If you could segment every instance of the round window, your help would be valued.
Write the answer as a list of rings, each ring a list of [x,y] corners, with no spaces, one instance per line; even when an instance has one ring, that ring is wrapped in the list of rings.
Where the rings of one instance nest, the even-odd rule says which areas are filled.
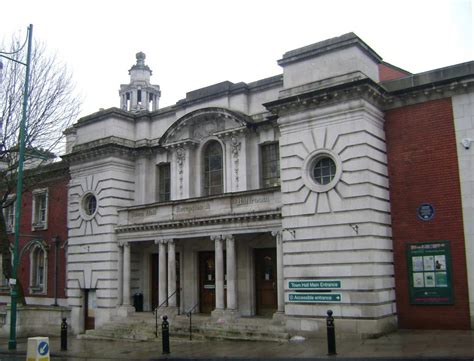
[[[335,163],[331,158],[327,157],[320,157],[315,163],[313,169],[313,177],[316,182],[322,185],[329,184],[334,178],[336,174],[336,167]]]
[[[341,177],[342,173],[342,163],[340,157],[332,151],[328,149],[319,149],[309,154],[305,160],[302,174],[305,185],[312,190],[316,192],[326,192],[335,187],[335,186]]]
[[[83,207],[84,213],[88,216],[93,216],[95,213],[97,209],[97,200],[96,196],[92,194],[89,194],[84,197],[83,202]]]

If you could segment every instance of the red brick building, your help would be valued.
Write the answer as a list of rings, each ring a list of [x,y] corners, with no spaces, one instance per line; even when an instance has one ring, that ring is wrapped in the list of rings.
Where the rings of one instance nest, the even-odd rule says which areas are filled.
[[[66,264],[67,242],[67,190],[69,179],[69,171],[66,162],[58,162],[25,171],[24,190],[22,197],[22,206],[20,230],[18,277],[22,285],[27,304],[34,305],[66,305]],[[14,204],[4,210],[5,220],[12,244],[13,242],[15,205]],[[8,284],[2,274],[2,286],[0,292],[0,298],[3,303],[10,303],[10,297]]]
[[[470,329],[472,320],[469,309],[468,267],[472,267],[472,258],[466,254],[466,248],[473,250],[469,232],[472,213],[470,190],[470,181],[468,175],[473,170],[462,158],[472,157],[467,132],[472,133],[472,127],[461,130],[463,118],[472,119],[472,97],[467,90],[467,85],[472,77],[472,62],[417,75],[406,76],[399,80],[388,81],[382,84],[397,95],[396,106],[390,106],[385,112],[385,124],[389,177],[395,275],[396,297],[398,324],[400,328],[441,329]],[[416,298],[416,277],[428,277],[437,270],[426,269],[426,265],[420,266],[419,273],[415,269],[416,256],[410,257],[410,246],[414,244],[426,245],[447,241],[450,259],[447,284],[442,286],[451,289],[451,294],[444,299],[439,295]],[[420,289],[430,292],[427,287],[420,284]],[[429,213],[420,216],[423,207]],[[428,255],[418,257],[433,257]]]

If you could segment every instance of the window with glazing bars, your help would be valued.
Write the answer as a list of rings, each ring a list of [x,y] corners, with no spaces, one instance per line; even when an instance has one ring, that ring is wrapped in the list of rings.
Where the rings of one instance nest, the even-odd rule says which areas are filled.
[[[158,178],[158,201],[162,202],[170,200],[170,185],[171,181],[170,174],[170,163],[164,163],[157,166]]]
[[[216,141],[211,141],[206,147],[204,151],[204,195],[207,196],[212,195],[219,194],[223,193],[223,154],[221,145]]]
[[[262,182],[262,188],[276,186],[280,185],[280,176],[279,153],[279,142],[270,143],[261,145],[261,160]]]

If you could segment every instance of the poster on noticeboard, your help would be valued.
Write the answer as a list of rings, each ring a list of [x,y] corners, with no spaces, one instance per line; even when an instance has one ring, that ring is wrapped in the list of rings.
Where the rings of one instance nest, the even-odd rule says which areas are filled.
[[[410,304],[454,304],[451,277],[451,266],[450,245],[449,241],[435,241],[433,242],[411,243],[407,244],[407,257],[409,282]]]

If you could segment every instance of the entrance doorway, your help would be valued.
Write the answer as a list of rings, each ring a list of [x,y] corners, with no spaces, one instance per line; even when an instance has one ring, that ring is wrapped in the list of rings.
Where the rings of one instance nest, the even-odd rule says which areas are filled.
[[[84,289],[84,325],[85,330],[90,330],[95,328],[95,320],[96,298],[96,289]]]
[[[158,270],[159,272],[158,263],[158,253],[157,255],[156,253],[151,255],[151,283],[152,281],[151,288],[151,298],[152,312],[158,305],[158,295],[159,283]]]
[[[263,249],[254,249],[255,268],[256,300],[256,311],[258,316],[271,317],[277,310],[277,288],[276,279],[277,275],[276,268],[276,248],[265,248]]]
[[[199,308],[201,313],[211,313],[215,308],[215,253],[211,251],[206,251],[204,252],[199,252],[199,283],[200,287],[199,294]]]

